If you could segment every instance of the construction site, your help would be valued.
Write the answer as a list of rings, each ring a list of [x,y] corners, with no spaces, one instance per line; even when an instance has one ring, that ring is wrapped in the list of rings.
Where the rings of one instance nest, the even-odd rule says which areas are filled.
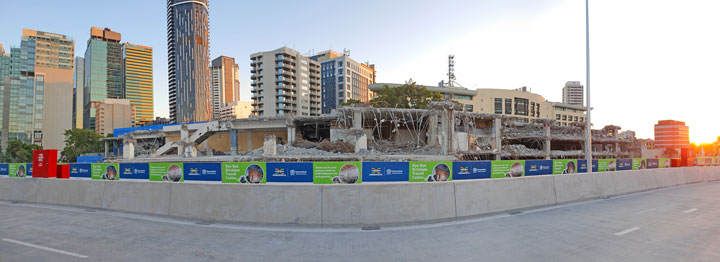
[[[342,107],[327,115],[308,117],[291,116],[242,119],[146,127],[141,129],[116,130],[115,137],[104,139],[106,161],[134,162],[195,161],[201,162],[280,161],[420,161],[547,159],[584,159],[585,131],[584,123],[568,126],[557,126],[552,119],[538,119],[528,123],[516,121],[510,117],[502,115],[463,112],[458,104],[451,102],[432,102],[428,109],[403,109],[356,106]],[[607,126],[601,129],[592,130],[592,149],[594,158],[630,158],[637,141],[632,131],[621,132],[619,126]]]

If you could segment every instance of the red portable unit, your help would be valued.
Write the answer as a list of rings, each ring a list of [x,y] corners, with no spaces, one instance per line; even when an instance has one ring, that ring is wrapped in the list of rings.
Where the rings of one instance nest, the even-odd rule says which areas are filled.
[[[69,164],[66,164],[62,165],[57,165],[57,178],[62,179],[69,179],[70,177],[70,168]]]
[[[33,150],[33,159],[32,174],[34,178],[57,178],[57,150],[51,149],[49,150]]]

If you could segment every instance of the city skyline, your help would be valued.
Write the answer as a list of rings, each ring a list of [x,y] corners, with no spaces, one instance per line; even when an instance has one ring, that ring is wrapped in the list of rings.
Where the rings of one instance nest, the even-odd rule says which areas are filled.
[[[555,102],[561,102],[562,87],[566,81],[584,80],[584,4],[580,1],[453,1],[439,5],[432,1],[416,1],[414,5],[374,1],[342,4],[348,8],[358,10],[352,14],[338,12],[323,0],[309,4],[290,2],[261,3],[221,2],[210,2],[210,58],[223,55],[235,58],[240,67],[241,100],[250,101],[249,54],[287,46],[301,52],[350,49],[352,58],[377,64],[378,82],[402,82],[410,78],[421,84],[432,85],[446,78],[447,54],[454,54],[457,60],[456,73],[459,83],[470,89],[483,88],[499,88],[510,89],[525,86]],[[720,4],[697,0],[678,5],[666,2],[648,1],[591,1],[592,97],[594,128],[614,124],[637,132],[638,137],[653,138],[653,126],[658,120],[673,119],[687,122],[692,143],[716,141],[717,134],[704,112],[713,112],[713,98],[718,96],[718,83],[711,76],[720,69],[709,61],[720,59],[720,52],[712,47],[720,44],[720,38],[710,33],[719,20],[711,14]],[[7,49],[20,44],[16,37],[25,28],[68,35],[76,41],[76,55],[85,53],[88,26],[104,26],[123,33],[124,42],[145,44],[155,49],[154,74],[156,116],[168,117],[166,3],[143,3],[144,9],[129,11],[128,3],[96,3],[92,1],[65,3],[28,1],[14,4],[17,8],[4,8],[5,26],[0,31],[0,43]],[[7,11],[43,3],[47,8],[35,8],[40,14],[30,18]],[[59,20],[64,11],[101,10],[120,10],[116,12],[89,12],[81,18]],[[291,26],[266,18],[279,13],[308,26]],[[430,17],[434,15],[439,18],[423,20],[399,19],[413,16]],[[357,28],[379,28],[364,34],[355,34]],[[127,19],[127,13],[133,13],[140,20]],[[282,34],[259,34],[280,29]],[[323,12],[325,16],[312,16],[312,12]]]

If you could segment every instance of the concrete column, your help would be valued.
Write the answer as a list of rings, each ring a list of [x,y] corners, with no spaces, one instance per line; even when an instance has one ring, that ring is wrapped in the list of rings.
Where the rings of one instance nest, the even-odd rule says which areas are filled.
[[[237,129],[230,129],[230,139],[231,155],[237,155],[238,153],[238,143],[237,138],[238,134]]]
[[[123,159],[127,159],[131,160],[135,158],[135,142],[133,141],[125,141],[123,145]]]
[[[448,153],[454,153],[455,151],[454,145],[455,133],[455,125],[454,110],[450,109],[448,110],[447,111],[447,124],[448,146]]]
[[[353,122],[352,120],[353,125],[352,128],[355,129],[362,129],[362,120],[363,122],[362,116],[362,112],[360,111],[354,111],[353,114]]]
[[[428,131],[429,129],[429,140],[428,144],[431,146],[437,146],[438,144],[438,128],[437,130],[438,124],[437,126],[438,121],[438,117],[435,113],[429,117]]]
[[[266,156],[273,156],[277,155],[276,140],[276,136],[272,135],[267,135],[264,140],[264,151],[263,155]]]
[[[108,141],[104,141],[104,154],[105,158],[108,158],[109,156],[109,152],[110,142]]]
[[[502,124],[502,119],[498,118],[495,118],[494,121],[493,125],[494,135],[495,144],[494,145],[496,154],[495,157],[496,160],[502,160],[502,128],[501,130]]]
[[[442,150],[442,153],[446,155],[449,154],[448,135],[448,121],[447,114],[443,114],[442,118],[440,119],[441,123],[441,130],[440,134]]]
[[[290,145],[292,145],[293,144],[295,140],[295,136],[296,130],[294,126],[292,127],[289,126],[287,129],[288,135],[288,139],[287,143]]]
[[[255,150],[254,149],[252,143],[252,131],[248,131],[247,138],[248,152]]]
[[[551,159],[551,128],[550,124],[544,124],[544,131],[545,141],[544,145],[545,157],[547,160]]]
[[[120,147],[118,141],[113,141],[113,156],[116,156],[122,152],[119,152],[120,150]],[[117,154],[115,151],[117,150],[118,151]]]

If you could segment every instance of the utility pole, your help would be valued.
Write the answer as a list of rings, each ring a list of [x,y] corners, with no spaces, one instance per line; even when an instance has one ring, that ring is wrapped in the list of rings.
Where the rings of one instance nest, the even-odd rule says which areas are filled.
[[[592,173],[592,158],[592,141],[591,124],[590,85],[590,53],[589,20],[589,5],[588,7],[589,0],[586,0],[586,92],[587,100],[586,104],[587,108],[586,110],[587,114],[586,121],[586,139],[585,144],[587,167],[588,173]]]

